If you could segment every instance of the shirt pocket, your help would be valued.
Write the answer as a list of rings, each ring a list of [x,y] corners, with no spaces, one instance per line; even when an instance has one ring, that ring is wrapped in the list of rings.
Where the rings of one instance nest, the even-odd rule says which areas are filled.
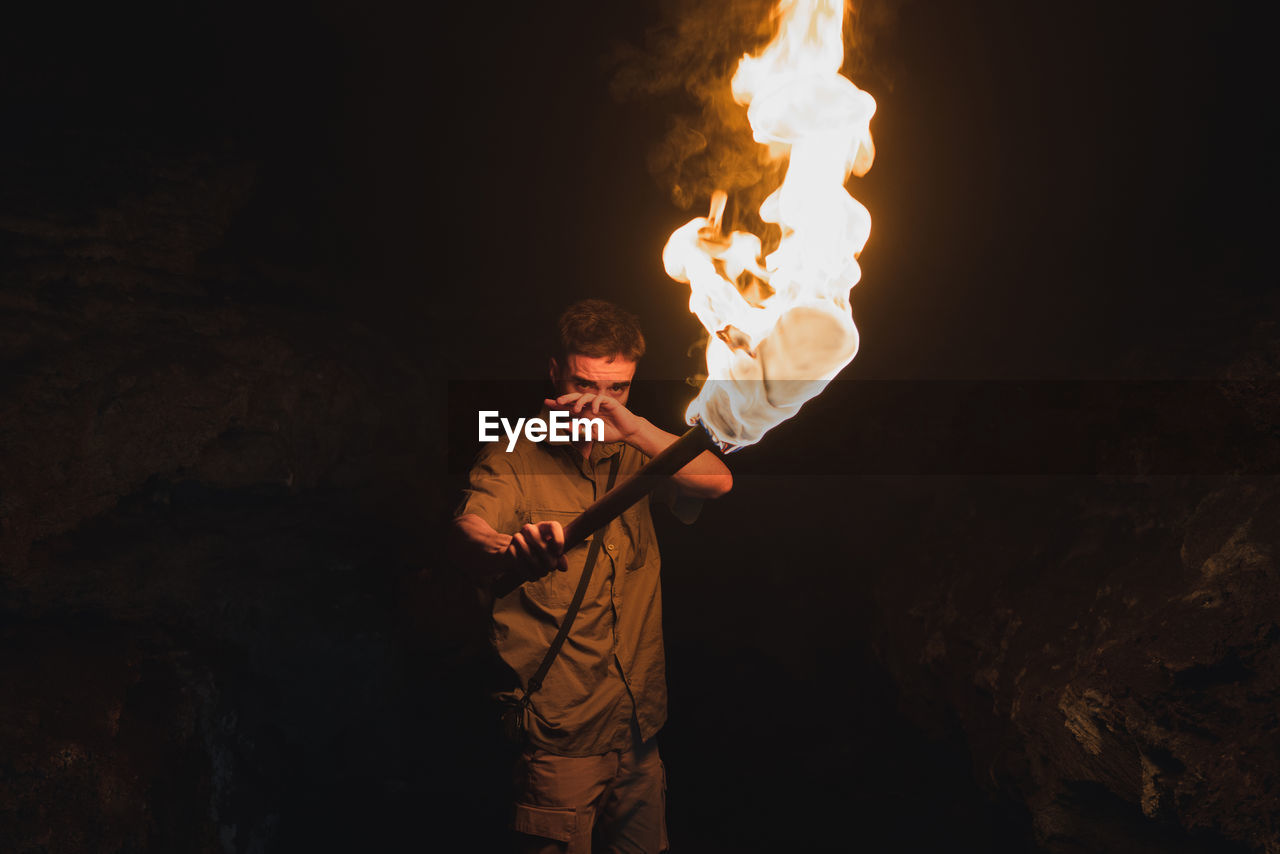
[[[620,521],[622,532],[626,542],[630,547],[625,566],[628,571],[640,570],[648,561],[656,540],[649,509],[649,499],[647,495],[644,499],[621,514]]]
[[[572,599],[581,578],[589,541],[573,548],[566,554],[568,571],[554,570],[537,580],[525,582],[524,589],[532,599],[546,605],[567,605]],[[546,521],[557,521],[565,528],[578,515],[578,511],[567,511],[542,508],[528,508],[520,510],[521,524],[535,524]]]

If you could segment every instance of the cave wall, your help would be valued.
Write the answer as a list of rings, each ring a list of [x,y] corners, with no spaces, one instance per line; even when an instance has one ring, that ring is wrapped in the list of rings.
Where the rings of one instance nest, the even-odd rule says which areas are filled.
[[[903,692],[905,711],[926,728],[959,727],[972,753],[975,777],[986,787],[1030,808],[1037,843],[1052,851],[1274,850],[1277,844],[1277,668],[1276,529],[1280,500],[1273,479],[1211,479],[1154,478],[1064,483],[1046,480],[938,485],[933,495],[903,495],[927,533],[913,544],[905,540],[894,571],[877,577],[878,652]]]
[[[322,815],[392,815],[413,777],[414,701],[423,691],[406,659],[423,646],[422,609],[400,610],[424,575],[421,557],[445,498],[422,473],[438,463],[433,404],[423,371],[359,321],[331,309],[231,301],[221,288],[229,278],[253,276],[218,252],[255,186],[251,164],[200,157],[158,158],[128,175],[119,196],[75,210],[45,199],[4,218],[6,287],[0,294],[5,390],[0,418],[0,552],[5,696],[0,743],[0,835],[7,850],[288,850],[355,826]]]

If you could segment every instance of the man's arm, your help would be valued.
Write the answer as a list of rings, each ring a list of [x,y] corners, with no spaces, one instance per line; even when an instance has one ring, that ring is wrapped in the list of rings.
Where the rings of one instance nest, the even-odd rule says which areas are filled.
[[[683,493],[691,497],[703,499],[715,499],[727,493],[733,488],[732,474],[717,455],[709,451],[704,451],[674,475],[673,480]],[[639,423],[631,433],[623,436],[623,440],[650,457],[654,457],[677,440],[678,436],[663,430],[642,417],[634,416]]]
[[[501,534],[477,514],[465,514],[454,519],[454,554],[476,583],[495,592],[496,597],[504,595],[526,581],[538,579],[552,571],[567,571],[567,563],[564,553],[564,530],[558,521],[547,521],[525,525],[514,535]]]
[[[520,476],[511,457],[488,445],[479,455],[469,474],[469,485],[462,503],[455,515],[450,553],[476,583],[493,591],[500,596],[526,581],[537,579],[556,569],[567,570],[567,564],[563,555],[564,535],[560,522],[549,521],[520,525],[520,515],[516,512],[521,500]],[[512,534],[500,533],[499,528],[516,532]]]
[[[677,440],[678,436],[661,429],[644,418],[633,413],[613,398],[603,395],[571,393],[543,401],[550,407],[564,409],[583,417],[599,417],[605,424],[605,441],[624,441],[650,457],[655,456]],[[673,475],[673,480],[683,494],[700,499],[718,498],[732,489],[732,475],[717,455],[709,451],[705,451]]]

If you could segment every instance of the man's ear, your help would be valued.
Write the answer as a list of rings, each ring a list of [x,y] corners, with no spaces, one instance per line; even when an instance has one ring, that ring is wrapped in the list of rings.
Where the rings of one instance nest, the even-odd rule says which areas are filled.
[[[557,376],[559,372],[559,367],[557,359],[554,357],[549,358],[549,377],[553,386],[557,386]]]

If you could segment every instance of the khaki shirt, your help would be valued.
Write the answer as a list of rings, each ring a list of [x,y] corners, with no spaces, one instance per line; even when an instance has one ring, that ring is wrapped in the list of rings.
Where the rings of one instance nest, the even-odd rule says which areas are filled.
[[[533,694],[525,725],[532,745],[563,755],[598,755],[630,745],[632,712],[643,740],[652,737],[666,721],[667,699],[661,620],[660,560],[647,497],[607,525],[586,594],[570,633],[538,691]],[[571,444],[531,443],[522,435],[509,454],[504,440],[486,445],[469,473],[470,485],[456,515],[476,514],[500,533],[514,534],[525,523],[555,520],[565,525],[605,492],[611,458],[621,453],[617,481],[621,484],[649,460],[647,456],[625,443],[594,443],[588,460]],[[522,690],[538,668],[564,616],[580,580],[590,539],[567,552],[568,572],[554,571],[539,580],[527,582],[493,603],[492,639],[500,655],[519,677]],[[676,499],[679,490],[667,488],[673,511],[686,522],[692,521],[701,502]]]

